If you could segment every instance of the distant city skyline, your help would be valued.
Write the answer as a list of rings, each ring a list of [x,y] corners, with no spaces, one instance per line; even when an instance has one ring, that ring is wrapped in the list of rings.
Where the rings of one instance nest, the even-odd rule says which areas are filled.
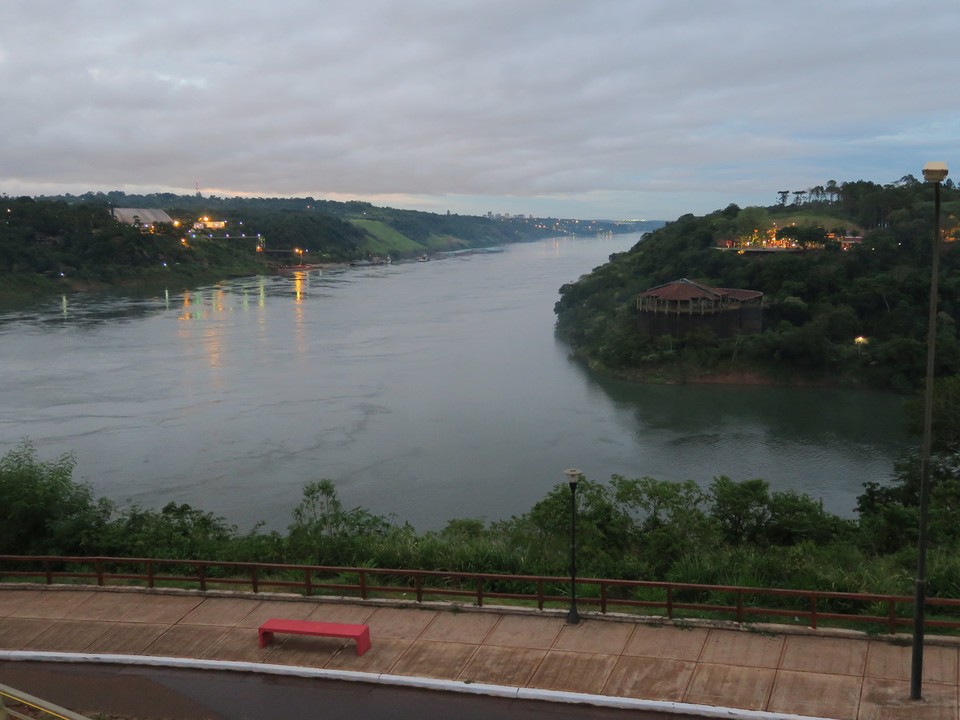
[[[951,49],[960,29],[960,5],[935,1],[858,0],[808,5],[731,0],[649,1],[487,0],[338,3],[284,0],[264,5],[170,0],[164,4],[111,0],[82,4],[58,0],[5,0],[0,6],[0,136],[0,193],[35,196],[93,191],[160,192],[356,200],[390,207],[478,215],[489,212],[589,219],[670,219],[736,205],[773,205],[777,192],[858,180],[889,184],[935,160],[960,165],[960,96],[950,91],[960,60]]]

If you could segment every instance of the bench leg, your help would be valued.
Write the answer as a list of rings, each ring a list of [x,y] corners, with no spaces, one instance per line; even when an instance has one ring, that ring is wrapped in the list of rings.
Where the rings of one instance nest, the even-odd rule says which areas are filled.
[[[259,647],[262,648],[271,642],[273,638],[273,632],[261,630],[259,630]]]
[[[357,655],[362,656],[371,646],[369,631],[369,628],[365,628],[362,634],[356,638],[357,650]]]

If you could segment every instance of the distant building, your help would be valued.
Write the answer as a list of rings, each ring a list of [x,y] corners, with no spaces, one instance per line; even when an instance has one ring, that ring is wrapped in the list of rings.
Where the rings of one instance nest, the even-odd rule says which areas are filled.
[[[226,221],[218,220],[211,220],[209,217],[205,216],[200,218],[193,224],[193,228],[197,230],[224,229],[226,226]]]
[[[678,337],[697,329],[710,329],[719,337],[727,337],[738,334],[755,334],[762,331],[763,293],[755,290],[715,288],[686,279],[681,279],[649,289],[637,296],[638,326],[641,331],[654,335],[670,335]]]
[[[169,223],[173,225],[174,221],[165,210],[150,208],[113,208],[112,213],[115,219],[119,222],[126,224],[150,225],[154,223]]]

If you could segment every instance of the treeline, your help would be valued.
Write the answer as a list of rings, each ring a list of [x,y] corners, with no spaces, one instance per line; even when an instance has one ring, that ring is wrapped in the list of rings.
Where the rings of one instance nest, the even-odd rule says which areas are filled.
[[[361,259],[367,250],[367,233],[351,221],[357,220],[381,222],[419,246],[418,251],[443,248],[445,241],[456,247],[480,247],[517,242],[574,231],[577,225],[572,221],[558,221],[549,225],[531,222],[526,218],[497,219],[453,213],[435,213],[382,207],[359,201],[342,202],[304,198],[223,197],[161,193],[133,195],[119,191],[85,193],[80,196],[65,195],[37,199],[77,205],[162,208],[174,215],[192,218],[207,215],[226,220],[235,228],[240,221],[253,231],[267,237],[271,247],[286,249],[298,247],[343,260]],[[604,221],[590,222],[590,232],[629,232],[636,229],[631,225]]]
[[[41,201],[22,198],[0,198],[0,297],[9,297],[21,292],[73,289],[164,279],[213,280],[236,274],[255,274],[267,270],[268,266],[257,252],[255,238],[215,241],[202,238],[185,243],[183,230],[168,223],[141,228],[116,221],[106,205],[70,204],[59,201]]]
[[[4,522],[0,524],[0,554],[104,555],[418,569],[562,576],[569,571],[570,490],[559,484],[525,514],[492,522],[469,518],[451,520],[442,530],[419,533],[407,523],[342,505],[331,480],[309,482],[285,532],[267,531],[259,526],[243,533],[214,513],[173,502],[158,510],[135,505],[120,507],[72,479],[73,459],[40,460],[33,446],[24,444],[0,458],[0,507],[4,507]],[[826,512],[819,501],[791,491],[771,491],[766,480],[717,477],[706,489],[694,483],[614,476],[606,483],[583,478],[577,490],[578,564],[581,576],[857,592],[910,594],[915,566],[918,494],[917,459],[907,457],[896,467],[896,479],[889,485],[866,483],[852,520]],[[931,595],[956,597],[960,591],[960,526],[956,522],[960,490],[960,379],[950,378],[937,389],[929,529],[928,583]],[[921,416],[918,402],[912,416]]]
[[[742,208],[734,205],[702,217],[686,215],[647,236],[630,251],[612,256],[607,264],[562,289],[556,308],[558,333],[597,369],[615,374],[646,379],[684,380],[717,373],[751,370],[776,380],[838,381],[900,391],[916,389],[924,374],[934,204],[932,188],[908,176],[892,186],[861,182],[840,185],[834,199],[796,205]],[[636,296],[645,290],[682,277],[716,287],[754,289],[764,293],[764,331],[758,335],[718,338],[707,330],[697,330],[682,337],[652,336],[638,330]],[[960,341],[956,332],[960,313],[960,258],[954,242],[960,211],[960,192],[951,186],[942,188],[942,245],[937,343],[937,375],[946,376],[960,371]],[[785,235],[819,239],[821,248],[800,253],[741,253],[716,249],[717,241],[747,233],[761,234],[775,225]],[[839,242],[825,239],[827,233],[862,235],[863,240],[842,251]]]
[[[81,288],[146,280],[216,281],[228,276],[269,272],[279,266],[301,262],[342,263],[388,254],[397,259],[438,251],[498,245],[574,232],[585,227],[573,221],[535,222],[528,218],[497,219],[453,214],[438,214],[378,207],[362,202],[338,202],[301,198],[225,198],[170,194],[129,195],[115,191],[37,198],[0,196],[0,297],[41,290]],[[112,208],[163,208],[182,224],[158,223],[136,227],[115,220]],[[193,232],[192,223],[203,215],[226,223],[225,230]],[[636,226],[599,221],[589,223],[589,232],[631,232]],[[267,251],[257,253],[258,244]]]

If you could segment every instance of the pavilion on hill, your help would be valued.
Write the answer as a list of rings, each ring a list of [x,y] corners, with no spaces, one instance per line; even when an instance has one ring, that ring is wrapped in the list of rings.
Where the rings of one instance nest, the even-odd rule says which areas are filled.
[[[637,295],[638,326],[640,330],[655,335],[672,335],[678,337],[697,329],[711,329],[719,338],[740,334],[755,334],[762,331],[763,292],[743,289],[715,288],[683,278],[651,288]]]

